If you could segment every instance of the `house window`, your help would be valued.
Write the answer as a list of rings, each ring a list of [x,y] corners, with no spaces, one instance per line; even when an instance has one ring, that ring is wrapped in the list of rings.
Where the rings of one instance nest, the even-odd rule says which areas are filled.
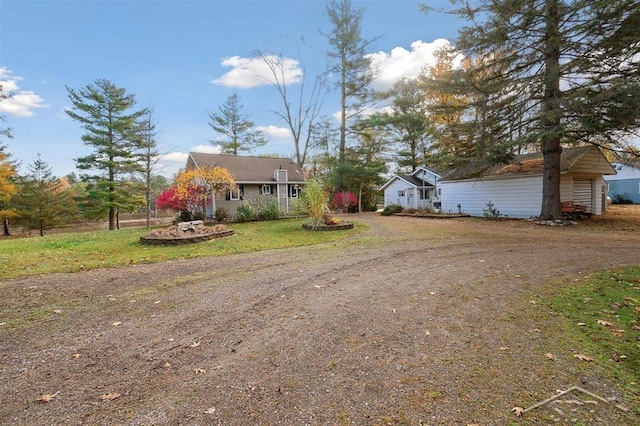
[[[398,190],[398,197],[405,197],[405,190]]]
[[[300,185],[296,185],[289,185],[288,188],[288,192],[289,198],[299,198],[300,193],[301,189]]]
[[[271,185],[265,184],[263,184],[260,188],[260,194],[263,195],[271,195],[272,193],[272,189]]]
[[[237,189],[235,190],[230,189],[227,193],[225,198],[227,199],[225,200],[240,200],[244,199],[243,190],[243,185],[238,185]]]
[[[421,188],[418,191],[419,195],[419,199],[423,200],[427,200],[430,199],[431,195],[431,189]]]

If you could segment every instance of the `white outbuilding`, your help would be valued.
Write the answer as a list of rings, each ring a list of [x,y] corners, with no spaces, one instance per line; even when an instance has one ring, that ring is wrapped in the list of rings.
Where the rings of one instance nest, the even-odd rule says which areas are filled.
[[[423,209],[436,209],[440,208],[440,175],[424,167],[419,167],[412,173],[408,175],[402,174],[394,174],[381,188],[384,192],[384,203],[385,207],[391,205],[399,205],[404,208]]]
[[[536,217],[540,214],[542,201],[543,169],[543,153],[517,155],[511,163],[494,165],[480,164],[471,164],[446,174],[440,179],[442,208],[443,212],[464,213],[481,217],[488,211],[489,203],[503,216],[514,218],[525,218]],[[598,148],[592,145],[581,147],[563,149],[561,156],[561,174],[560,191],[561,201],[572,201],[576,205],[586,206],[586,212],[595,215],[601,215],[606,210],[607,185],[602,175],[615,175],[616,171]]]

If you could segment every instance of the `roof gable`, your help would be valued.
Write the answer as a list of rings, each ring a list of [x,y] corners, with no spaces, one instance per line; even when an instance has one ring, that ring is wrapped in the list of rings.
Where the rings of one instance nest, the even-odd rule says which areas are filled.
[[[412,186],[416,188],[427,187],[433,187],[435,183],[441,176],[423,167],[419,167],[410,175],[400,174],[396,174],[391,177],[387,182],[380,187],[380,190],[383,190],[396,180],[401,180]],[[426,179],[422,178],[424,171],[431,177]],[[430,182],[431,179],[434,182]],[[422,174],[422,176],[418,176]]]
[[[274,157],[241,156],[222,154],[214,154],[190,152],[187,162],[186,167],[188,169],[203,167],[223,167],[227,169],[238,183],[263,183],[275,181],[274,170],[287,170],[288,182],[305,182],[303,170],[294,162],[291,159]]]
[[[516,177],[522,176],[543,175],[543,153],[531,153],[517,156],[510,163],[491,164],[484,162],[470,162],[446,174],[442,179],[446,181],[470,179]],[[610,175],[616,173],[614,169],[598,148],[592,145],[580,147],[562,149],[560,174],[575,173]]]

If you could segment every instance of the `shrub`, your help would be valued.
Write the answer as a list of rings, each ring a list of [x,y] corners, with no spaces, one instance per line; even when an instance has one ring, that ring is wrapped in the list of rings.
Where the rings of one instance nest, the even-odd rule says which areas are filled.
[[[321,185],[316,181],[309,181],[304,187],[300,197],[296,205],[296,209],[299,214],[311,216],[314,224],[323,224],[325,220],[325,214],[328,213],[327,200],[327,195]]]
[[[358,203],[358,198],[354,193],[342,191],[335,194],[332,200],[332,206],[337,209],[342,209],[346,212],[349,212],[351,208],[354,208]]]
[[[236,211],[236,221],[240,222],[244,222],[252,220],[276,220],[280,218],[281,214],[276,198],[270,197],[261,197],[252,202],[248,201],[243,201]]]
[[[217,221],[223,221],[227,219],[229,215],[228,216],[228,212],[225,208],[221,207],[217,207],[215,211],[214,216]]]
[[[389,216],[394,214],[403,212],[403,207],[399,205],[392,204],[387,206],[386,206],[381,213],[381,215],[385,216]]]
[[[483,216],[487,219],[495,220],[499,218],[501,215],[500,211],[495,208],[494,204],[490,201],[486,204],[487,208],[485,210],[483,207]]]
[[[276,198],[270,197],[267,199],[259,199],[253,204],[255,213],[258,220],[278,220],[281,214]]]
[[[628,193],[623,193],[625,194],[615,194],[612,198],[612,199],[613,204],[631,204],[634,202],[628,198],[627,197]]]
[[[244,222],[256,219],[256,215],[253,207],[250,203],[245,201],[240,204],[236,211],[236,221],[240,222]]]

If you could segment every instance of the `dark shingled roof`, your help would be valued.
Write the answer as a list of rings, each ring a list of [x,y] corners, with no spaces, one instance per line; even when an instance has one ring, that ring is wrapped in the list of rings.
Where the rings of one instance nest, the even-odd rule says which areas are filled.
[[[397,176],[418,187],[427,186],[434,186],[428,182],[424,182],[423,180],[411,175],[399,174]]]
[[[274,171],[280,169],[284,169],[288,171],[288,182],[304,182],[304,177],[302,169],[289,158],[281,158],[250,156],[238,156],[234,155],[201,153],[191,152],[187,161],[187,169],[198,167],[223,167],[227,169],[238,183],[262,183],[275,182]]]
[[[445,181],[492,177],[507,176],[539,175],[543,173],[543,154],[539,152],[516,156],[510,163],[491,164],[486,162],[478,161],[472,161],[446,173],[441,180]],[[567,173],[581,158],[594,150],[598,150],[594,145],[571,148],[563,148],[561,155],[561,174]]]

